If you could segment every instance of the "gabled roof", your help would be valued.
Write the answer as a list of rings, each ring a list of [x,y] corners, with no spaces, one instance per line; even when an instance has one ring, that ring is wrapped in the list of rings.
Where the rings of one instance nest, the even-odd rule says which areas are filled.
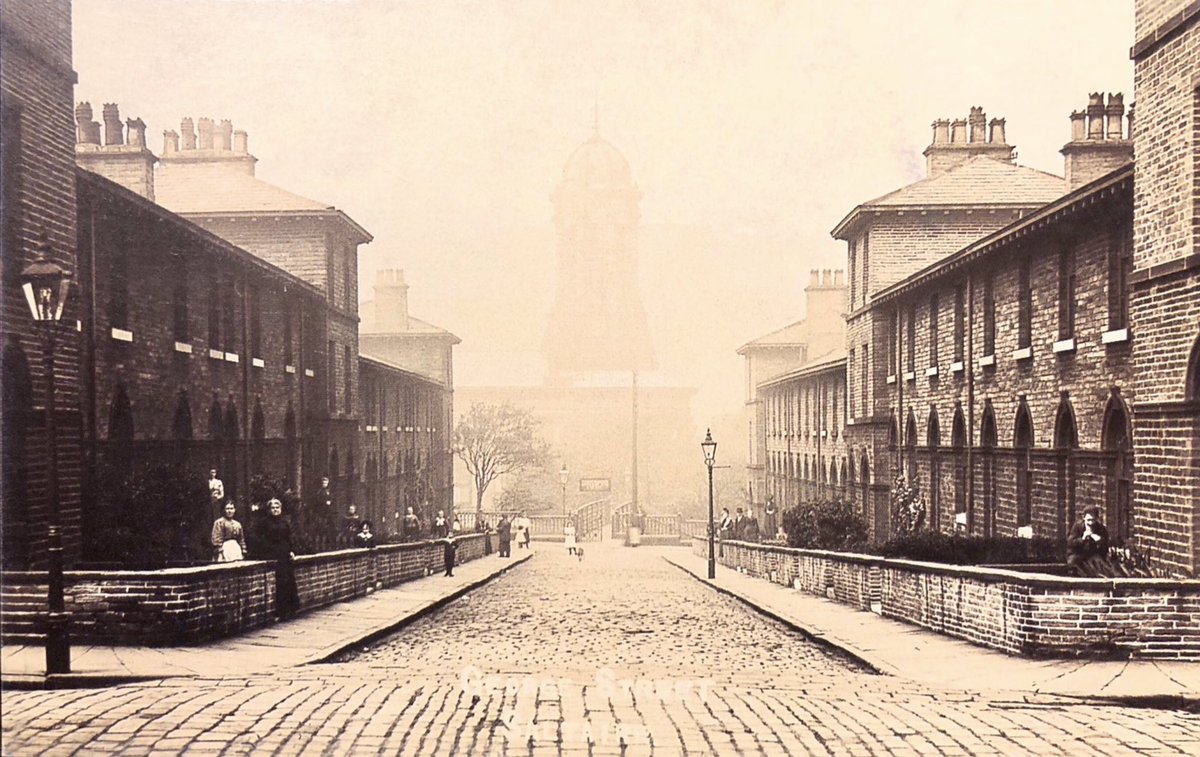
[[[917,210],[933,208],[989,208],[1040,207],[1062,196],[1067,191],[1064,179],[1049,173],[983,156],[977,156],[942,174],[921,180],[859,205],[840,221],[831,233],[837,239],[858,215],[867,210]]]
[[[801,320],[748,342],[737,349],[737,354],[743,355],[755,348],[764,347],[805,346],[808,342],[809,330],[806,320]]]
[[[804,377],[824,373],[845,366],[846,358],[846,352],[844,346],[840,346],[799,367],[767,378],[761,381],[757,385],[759,389],[765,388]]]
[[[221,215],[238,214],[338,216],[361,235],[365,242],[373,239],[369,233],[346,215],[331,205],[304,197],[275,186],[243,171],[220,163],[176,163],[163,161],[155,168],[154,189],[156,202],[175,213],[186,215]]]

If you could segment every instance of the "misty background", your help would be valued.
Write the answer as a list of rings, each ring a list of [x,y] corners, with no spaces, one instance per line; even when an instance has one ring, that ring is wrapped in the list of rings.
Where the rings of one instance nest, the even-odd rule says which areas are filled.
[[[811,268],[844,268],[844,250],[827,233],[855,205],[921,178],[932,119],[965,117],[973,104],[1006,121],[1020,163],[1061,175],[1069,112],[1083,108],[1091,90],[1132,92],[1131,1],[1010,0],[1002,4],[966,2],[825,2],[752,0],[734,3],[531,0],[527,2],[395,2],[391,0],[75,0],[76,100],[120,103],[122,116],[146,121],[151,150],[162,152],[161,134],[187,116],[227,119],[248,132],[260,179],[342,209],[376,236],[360,255],[360,298],[369,300],[376,268],[404,268],[410,286],[410,313],[461,336],[455,359],[458,386],[536,384],[542,377],[538,355],[554,293],[555,257],[550,195],[571,152],[591,135],[593,126],[627,158],[641,193],[640,282],[660,370],[646,382],[696,387],[695,422],[740,434],[722,449],[725,461],[741,459],[743,367],[737,346],[804,316],[802,291]]]

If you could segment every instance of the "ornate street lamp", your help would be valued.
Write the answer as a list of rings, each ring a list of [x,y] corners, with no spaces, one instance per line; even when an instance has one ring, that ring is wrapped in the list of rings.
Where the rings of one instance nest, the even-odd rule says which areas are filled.
[[[564,517],[568,514],[566,500],[566,487],[568,482],[569,472],[565,462],[564,462],[559,472],[560,483],[562,490],[562,504]]]
[[[40,326],[45,339],[44,360],[47,382],[46,411],[49,487],[48,568],[48,614],[46,640],[46,674],[64,674],[70,672],[70,649],[68,619],[65,609],[63,574],[63,557],[57,461],[55,363],[55,333],[63,312],[69,288],[71,274],[47,257],[49,245],[44,235],[39,245],[39,258],[22,270],[20,280],[32,317]]]
[[[715,579],[715,534],[714,511],[713,476],[717,443],[712,439],[711,430],[707,428],[705,440],[701,444],[708,473],[709,504],[708,519],[708,576],[710,580]]]

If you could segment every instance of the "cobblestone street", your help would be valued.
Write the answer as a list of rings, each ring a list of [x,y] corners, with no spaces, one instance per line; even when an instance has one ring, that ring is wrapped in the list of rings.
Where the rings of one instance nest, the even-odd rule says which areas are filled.
[[[334,662],[267,676],[207,680],[181,679],[106,689],[5,693],[4,754],[562,754],[1191,754],[1200,740],[1200,716],[1175,711],[1087,705],[1049,699],[1032,701],[992,691],[936,691],[869,672],[719,594],[664,562],[655,550],[588,547],[582,564],[545,545],[532,561],[393,635]]]

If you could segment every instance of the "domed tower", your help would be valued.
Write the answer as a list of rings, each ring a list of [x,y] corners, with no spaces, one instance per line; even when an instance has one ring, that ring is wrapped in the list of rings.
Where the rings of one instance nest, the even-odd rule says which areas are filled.
[[[553,195],[558,257],[557,292],[547,331],[546,354],[550,383],[575,383],[589,374],[653,370],[654,356],[638,282],[637,237],[640,195],[625,157],[597,133],[576,149],[565,164],[562,178]]]

